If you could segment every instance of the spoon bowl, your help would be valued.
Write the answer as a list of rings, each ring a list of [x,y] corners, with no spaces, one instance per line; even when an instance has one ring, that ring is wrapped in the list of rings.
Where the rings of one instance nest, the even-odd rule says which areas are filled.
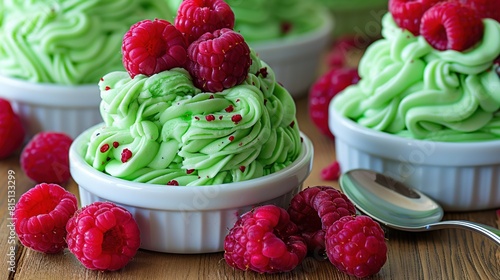
[[[421,192],[411,188],[389,176],[369,170],[363,169],[353,169],[341,175],[339,181],[341,189],[344,193],[360,211],[371,217],[386,226],[396,229],[406,231],[423,231],[447,228],[462,228],[474,231],[486,235],[500,246],[500,230],[489,226],[473,222],[460,220],[454,221],[442,221],[444,213],[443,208],[436,202]]]

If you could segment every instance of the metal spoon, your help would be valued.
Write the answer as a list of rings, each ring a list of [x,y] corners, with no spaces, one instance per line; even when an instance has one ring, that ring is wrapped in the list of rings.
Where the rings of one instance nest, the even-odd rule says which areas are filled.
[[[358,169],[354,169],[342,174],[339,181],[342,190],[346,195],[360,211],[387,226],[399,230],[416,232],[442,229],[449,228],[459,228],[471,230],[482,234],[488,237],[500,246],[500,230],[490,226],[469,221],[461,220],[451,220],[441,221],[444,212],[441,206],[430,198],[418,191],[409,187],[398,181],[388,176],[370,170]]]

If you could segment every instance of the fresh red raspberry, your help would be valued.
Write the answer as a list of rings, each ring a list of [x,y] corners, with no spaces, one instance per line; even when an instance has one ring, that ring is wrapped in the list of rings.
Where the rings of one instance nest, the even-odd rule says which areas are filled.
[[[183,66],[187,59],[187,44],[182,34],[169,21],[158,19],[153,20],[144,20],[136,23],[124,34],[122,45],[122,59],[124,67],[132,78],[139,74],[150,76],[157,73],[177,67]]]
[[[291,221],[295,223],[298,227],[300,232],[305,239],[310,252],[322,252],[325,248],[325,235],[327,228],[343,216],[351,216],[356,214],[356,210],[354,204],[342,193],[338,190],[327,186],[316,186],[306,188],[294,196],[291,201],[288,211]]]
[[[224,245],[224,258],[229,266],[245,271],[249,270],[261,273],[271,273],[291,271],[302,262],[307,253],[307,247],[302,238],[298,234],[298,227],[291,221],[289,216],[285,209],[274,205],[265,205],[257,207],[241,216],[225,238]]]
[[[193,78],[195,85],[199,88],[209,92],[218,92],[242,83],[248,74],[251,63],[250,51],[249,47],[240,34],[230,29],[224,28],[211,33],[206,33],[188,47],[188,58],[187,69]]]
[[[185,37],[189,43],[193,42],[207,32],[212,33],[216,30],[224,28],[233,29],[235,20],[234,13],[228,4],[222,0],[184,0],[179,6],[174,23],[176,27]]]
[[[471,8],[477,12],[478,12],[481,18],[490,18],[495,19],[495,20],[500,22],[500,0],[454,0],[456,1],[470,7]]]
[[[23,144],[25,135],[25,130],[21,123],[20,117],[14,112],[11,106],[10,102],[4,99],[0,98],[0,159],[5,158],[9,156]]]
[[[398,26],[409,31],[416,36],[420,34],[420,25],[421,19],[423,15],[426,11],[437,3],[444,0],[389,0],[388,4],[388,8]]]
[[[70,179],[69,164],[69,150],[72,140],[69,136],[63,133],[55,132],[40,132],[33,137],[24,148],[21,154],[20,161],[21,167],[28,177],[38,183],[49,183],[64,184]]]
[[[483,36],[484,26],[481,18],[477,12],[468,7],[456,2],[444,2],[435,5],[425,12],[421,20],[420,33],[432,47],[438,50],[447,50],[464,51],[471,47],[481,40]]]
[[[140,233],[139,228],[131,213],[125,209],[110,202],[95,202],[78,210],[75,214],[68,222],[66,227],[68,248],[85,267],[93,270],[106,271],[114,271],[123,268],[135,255],[140,245]]]
[[[23,194],[18,201],[15,208],[13,217],[15,220],[15,230],[21,243],[25,246],[37,251],[48,253],[57,253],[62,251],[67,247],[66,240],[66,224],[78,208],[76,196],[56,184],[47,184],[43,183],[35,186]]]
[[[357,68],[345,67],[341,68],[335,68],[331,69],[324,74],[313,84],[309,90],[308,99],[309,116],[313,123],[319,130],[323,134],[331,138],[334,137],[329,128],[328,123],[328,114],[330,102],[335,95],[350,85],[355,84],[359,81],[360,78],[358,74]]]
[[[321,170],[321,177],[323,180],[330,181],[334,181],[339,179],[341,172],[341,170],[340,165],[338,161],[334,161],[329,165]]]
[[[329,261],[341,271],[359,278],[370,276],[378,273],[387,260],[387,245],[385,242],[384,232],[378,223],[367,216],[360,215],[355,217],[351,216],[346,216],[341,218],[328,228],[325,238],[326,242],[326,251]]]

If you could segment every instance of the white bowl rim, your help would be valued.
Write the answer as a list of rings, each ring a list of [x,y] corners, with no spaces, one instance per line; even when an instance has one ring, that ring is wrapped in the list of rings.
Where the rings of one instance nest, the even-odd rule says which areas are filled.
[[[71,145],[69,154],[71,175],[80,187],[104,199],[127,205],[144,208],[177,211],[200,211],[236,208],[246,205],[252,205],[281,196],[302,184],[310,173],[312,167],[313,145],[310,139],[301,132],[303,148],[301,153],[295,163],[275,173],[259,178],[241,182],[206,186],[165,186],[127,181],[123,179],[116,178],[94,169],[79,155],[87,143],[88,135],[94,131],[100,124],[87,130],[78,136]],[[287,188],[268,188],[269,186],[279,184],[283,181],[288,183]],[[195,200],[203,200],[203,203],[199,203]],[[240,203],[242,199],[245,204]]]
[[[2,88],[0,96],[10,99],[26,103],[58,107],[94,107],[99,106],[101,100],[99,87],[98,86],[98,81],[94,84],[71,85],[67,85],[44,83],[37,83],[11,77],[0,75],[0,87]]]
[[[332,32],[334,27],[334,20],[329,12],[325,9],[320,9],[319,14],[323,21],[323,24],[316,29],[305,33],[287,38],[280,38],[262,41],[254,42],[250,43],[252,47],[258,54],[262,52],[273,51],[286,52],[288,48],[295,48],[302,45],[309,45],[319,40],[323,40],[329,36]],[[317,47],[323,47],[320,43]]]
[[[402,162],[409,162],[413,164],[419,164],[445,166],[465,166],[498,164],[500,161],[500,140],[483,141],[473,142],[444,142],[425,140],[412,139],[398,136],[368,128],[361,125],[350,119],[343,116],[334,109],[332,101],[329,110],[329,127],[335,137],[344,141],[360,150],[385,158],[395,159]]]

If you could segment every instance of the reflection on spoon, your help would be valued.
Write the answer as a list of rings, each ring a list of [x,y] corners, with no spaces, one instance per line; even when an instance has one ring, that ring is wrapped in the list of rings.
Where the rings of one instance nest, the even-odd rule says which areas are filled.
[[[473,222],[460,220],[450,221],[441,221],[444,213],[442,207],[430,198],[417,190],[413,189],[390,177],[370,170],[358,169],[354,169],[342,174],[339,181],[342,190],[345,194],[356,206],[360,211],[387,226],[398,230],[418,232],[448,228],[461,228],[471,230],[482,234],[488,237],[500,246],[500,230],[493,227]]]

